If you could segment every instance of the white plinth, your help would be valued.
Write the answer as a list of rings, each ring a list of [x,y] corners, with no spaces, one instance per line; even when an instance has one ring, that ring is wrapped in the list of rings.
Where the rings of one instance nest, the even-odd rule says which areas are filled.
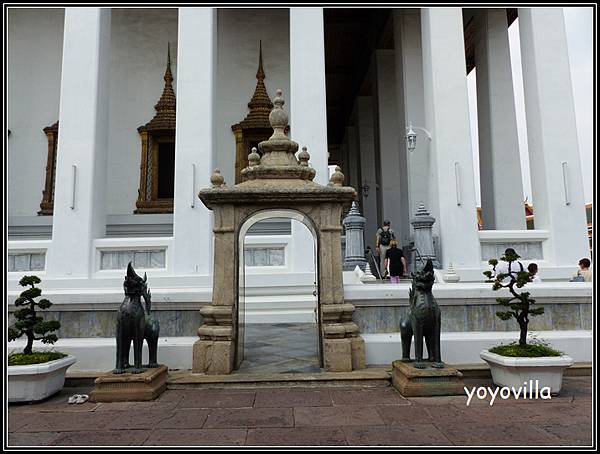
[[[8,377],[9,381],[8,386],[9,402],[21,402],[36,401],[44,399],[61,390],[64,385],[66,370],[77,361],[74,356],[69,355],[60,359],[40,364],[12,366],[8,366]]]
[[[496,385],[501,386],[518,388],[523,386],[524,383],[534,383],[537,381],[539,385],[539,390],[543,387],[550,387],[551,394],[558,394],[561,390],[563,373],[565,369],[573,364],[573,359],[569,356],[565,355],[553,357],[529,357],[525,358],[517,357],[507,357],[492,353],[487,350],[483,350],[480,355],[490,366],[493,381]]]

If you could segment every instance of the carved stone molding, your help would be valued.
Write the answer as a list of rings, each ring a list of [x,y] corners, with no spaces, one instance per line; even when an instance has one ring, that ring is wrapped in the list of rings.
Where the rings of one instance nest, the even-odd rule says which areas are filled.
[[[42,200],[40,204],[40,210],[38,211],[38,215],[53,215],[53,210],[55,181],[58,135],[58,121],[50,126],[45,127],[43,130],[47,137],[48,145],[46,170],[45,181]]]

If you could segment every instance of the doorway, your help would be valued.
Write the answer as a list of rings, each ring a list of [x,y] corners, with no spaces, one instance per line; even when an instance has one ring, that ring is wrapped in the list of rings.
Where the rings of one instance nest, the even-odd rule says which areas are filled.
[[[318,238],[312,222],[302,213],[291,210],[268,210],[254,214],[241,225],[238,238],[239,267],[235,366],[236,372],[260,374],[297,373],[311,373],[320,372],[323,365],[322,357],[319,301]]]

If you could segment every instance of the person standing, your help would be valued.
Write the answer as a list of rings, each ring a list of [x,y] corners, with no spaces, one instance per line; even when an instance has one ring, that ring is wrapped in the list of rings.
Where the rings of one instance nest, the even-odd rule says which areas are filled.
[[[392,240],[390,243],[389,248],[386,252],[385,261],[385,269],[389,271],[390,279],[391,283],[399,283],[401,277],[405,275],[405,271],[407,268],[406,261],[403,254],[402,250],[398,249],[396,240]]]
[[[391,241],[396,239],[394,231],[391,229],[389,220],[385,220],[383,223],[383,226],[378,229],[376,235],[376,250],[380,258],[380,278],[383,279],[386,277],[386,270],[385,265],[386,253],[390,246]]]

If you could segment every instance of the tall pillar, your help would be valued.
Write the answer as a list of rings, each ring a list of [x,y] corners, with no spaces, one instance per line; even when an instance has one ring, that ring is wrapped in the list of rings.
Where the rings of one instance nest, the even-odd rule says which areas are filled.
[[[482,218],[484,230],[526,230],[523,186],[521,170],[510,56],[506,9],[484,9],[476,15],[477,33],[475,56],[477,84],[477,100],[479,144]]]
[[[360,188],[355,188],[359,191],[361,191],[363,203],[362,212],[367,221],[364,233],[365,237],[365,247],[369,245],[374,252],[375,250],[375,238],[378,222],[377,189],[377,179],[375,165],[375,146],[373,114],[373,98],[369,96],[358,96],[357,101],[358,134],[360,153],[360,162],[362,179]]]
[[[200,274],[205,275],[211,274],[212,262],[206,258],[212,256],[213,245],[212,224],[212,214],[198,199],[197,195],[200,188],[210,187],[210,177],[213,171],[214,151],[214,87],[216,12],[215,8],[193,8],[179,8],[178,27],[178,36],[176,132],[174,214],[173,237],[173,267],[175,274],[184,275]]]
[[[551,237],[543,243],[544,259],[557,266],[563,265],[571,270],[581,258],[589,256],[584,197],[570,70],[563,13],[561,9],[551,8],[519,8],[519,21],[528,140],[533,201],[536,229],[548,229]]]
[[[477,226],[475,188],[470,130],[462,15],[461,8],[423,8],[421,15],[424,97],[426,128],[433,134],[430,148],[431,172],[434,177],[431,185],[430,200],[439,221],[441,261],[444,269],[451,261],[457,269],[481,268],[481,256]]]
[[[325,185],[329,182],[328,169],[328,157],[326,103],[324,35],[323,8],[298,7],[290,9],[289,25],[290,31],[290,122],[292,139],[299,143],[301,147],[306,146],[311,157],[310,164],[316,171],[315,182]]]
[[[359,189],[358,187],[359,159],[356,127],[352,125],[346,127],[346,141],[348,161],[346,172],[346,179],[345,184],[354,187],[358,193]]]
[[[410,123],[418,127],[424,127],[425,121],[423,83],[423,71],[421,39],[420,9],[393,9],[393,16],[395,55],[396,80],[399,116],[399,127],[402,134]],[[408,166],[407,178],[408,186],[408,198],[409,214],[415,214],[421,204],[429,206],[428,186],[431,179],[429,172],[430,142],[422,131],[417,130],[418,135],[416,151],[408,153],[405,145],[401,142],[401,149],[407,152]]]
[[[406,184],[406,148],[403,141],[404,135],[399,124],[399,117],[398,113],[404,111],[398,109],[397,103],[394,54],[394,50],[376,50],[377,108],[377,115],[379,140],[383,210],[383,218],[391,220],[391,225],[396,234],[396,240],[405,241],[409,229],[408,222],[409,218],[408,207],[408,188]]]
[[[108,122],[110,55],[111,9],[87,8],[65,8],[64,35],[59,120],[60,124],[57,154],[52,243],[48,250],[46,271],[47,277],[66,278],[89,278],[94,269],[93,239],[105,236],[105,199]]]

